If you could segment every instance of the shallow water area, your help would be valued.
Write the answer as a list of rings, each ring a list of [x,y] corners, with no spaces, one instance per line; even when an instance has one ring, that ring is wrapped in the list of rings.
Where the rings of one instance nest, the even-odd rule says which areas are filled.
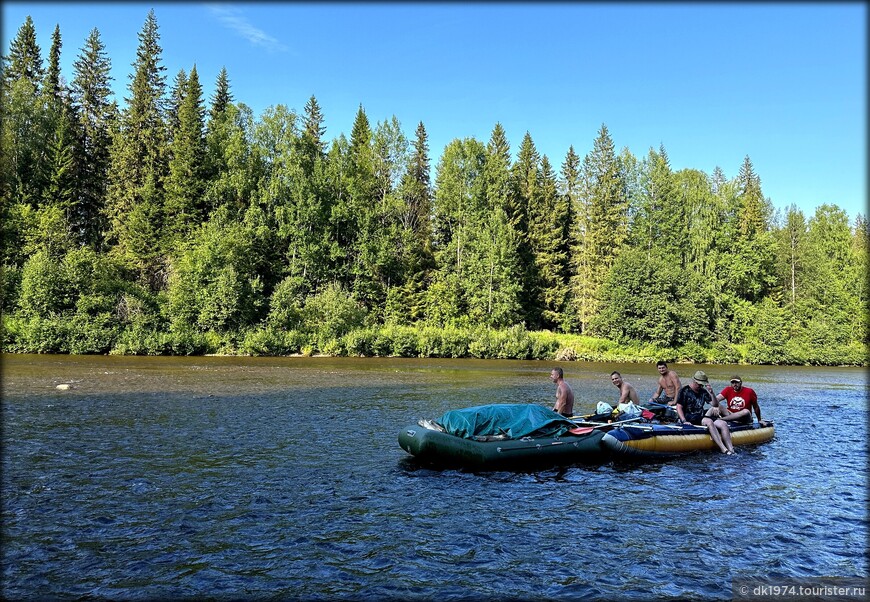
[[[653,464],[606,463],[528,472],[475,473],[427,468],[414,460],[397,445],[398,430],[420,418],[436,418],[449,409],[504,402],[552,404],[554,389],[548,378],[550,362],[326,358],[148,358],[3,355],[2,416],[2,595],[7,598],[170,598],[200,596],[241,598],[340,599],[621,599],[732,598],[731,581],[759,576],[806,577],[820,576],[867,577],[867,381],[863,370],[852,368],[704,366],[714,385],[722,388],[735,371],[758,392],[764,417],[775,420],[778,435],[772,442],[727,456],[710,452]],[[560,363],[575,391],[577,411],[592,411],[596,402],[617,397],[608,373],[617,369],[648,398],[658,375],[651,364]],[[698,367],[675,364],[684,381]]]

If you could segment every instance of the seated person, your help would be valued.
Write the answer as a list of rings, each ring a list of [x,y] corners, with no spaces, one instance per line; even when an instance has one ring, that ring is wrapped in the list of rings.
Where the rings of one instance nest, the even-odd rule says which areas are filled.
[[[682,386],[679,377],[675,371],[669,368],[664,360],[657,363],[657,369],[660,375],[658,382],[658,386],[654,395],[650,398],[649,402],[656,402],[674,406],[677,393]]]
[[[610,374],[611,381],[620,391],[620,396],[614,408],[632,402],[639,405],[639,396],[635,388],[629,383],[623,380],[620,373],[615,371]]]
[[[717,397],[718,401],[727,401],[727,407],[721,406],[719,419],[725,421],[732,421],[736,424],[752,424],[752,411],[754,410],[759,423],[762,423],[760,408],[758,404],[757,395],[753,389],[743,386],[741,377],[736,375],[731,378],[729,387],[725,387]]]
[[[718,419],[719,415],[719,401],[711,387],[707,376],[703,371],[697,370],[691,382],[680,389],[677,395],[675,408],[679,417],[679,422],[707,428],[711,438],[723,453],[730,455],[734,453],[733,445],[731,441],[730,431],[726,423]],[[712,406],[708,410],[704,406],[708,403]]]

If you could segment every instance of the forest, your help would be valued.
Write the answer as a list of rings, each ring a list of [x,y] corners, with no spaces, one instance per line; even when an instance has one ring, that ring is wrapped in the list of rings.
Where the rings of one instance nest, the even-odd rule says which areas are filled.
[[[524,359],[839,365],[868,365],[868,223],[862,214],[853,220],[836,204],[821,204],[808,216],[794,205],[775,210],[748,155],[730,179],[720,170],[672,169],[664,145],[639,155],[617,148],[603,123],[585,156],[570,147],[558,166],[538,151],[528,131],[514,153],[501,123],[495,122],[488,140],[453,139],[433,163],[423,122],[409,136],[394,116],[372,124],[361,104],[350,132],[325,140],[325,117],[315,96],[308,98],[301,112],[279,103],[257,115],[234,96],[226,68],[216,74],[213,93],[206,99],[195,63],[168,80],[153,9],[145,19],[124,100],[113,98],[110,56],[96,27],[85,40],[67,77],[60,72],[61,32],[56,26],[45,62],[29,16],[9,44],[0,79],[2,173],[0,177],[3,351],[23,353],[182,355],[215,354],[513,358]]]

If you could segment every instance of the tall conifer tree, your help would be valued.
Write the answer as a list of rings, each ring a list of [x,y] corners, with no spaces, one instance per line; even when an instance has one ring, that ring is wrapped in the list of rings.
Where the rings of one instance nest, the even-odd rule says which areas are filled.
[[[70,89],[71,102],[77,123],[76,129],[75,169],[75,200],[72,221],[75,230],[80,233],[82,241],[93,246],[100,246],[105,226],[104,206],[107,188],[107,177],[111,139],[110,131],[116,116],[116,109],[111,99],[111,62],[106,52],[98,31],[95,27],[90,33],[74,64],[74,75]]]
[[[590,319],[597,311],[599,289],[627,235],[627,204],[624,195],[624,189],[612,139],[606,126],[602,125],[594,142],[592,151],[583,159],[584,185],[581,195],[581,211],[584,215],[583,234],[578,259],[578,279],[575,283],[575,299],[580,309],[581,330],[585,330]]]
[[[135,269],[140,279],[156,289],[162,289],[165,285],[158,245],[162,228],[163,189],[167,168],[165,109],[165,68],[162,64],[157,21],[153,9],[149,13],[139,37],[139,45],[129,88],[130,94],[122,118],[119,134],[113,141],[107,205],[109,224],[108,241],[114,245],[114,252],[130,267]]]
[[[184,81],[185,87],[178,110],[177,117],[178,124],[169,148],[171,157],[169,164],[169,173],[166,184],[165,210],[168,242],[177,241],[203,220],[203,209],[205,146],[204,130],[205,126],[205,110],[197,71],[195,64]]]
[[[31,16],[28,15],[10,45],[9,54],[4,57],[3,76],[5,82],[10,83],[23,79],[28,80],[35,88],[40,85],[44,76],[44,68],[41,56],[41,51],[37,42],[35,28]]]
[[[10,44],[10,51],[3,61],[2,109],[0,113],[2,142],[0,146],[0,168],[2,172],[0,195],[5,202],[4,207],[13,202],[20,202],[36,207],[42,199],[44,161],[47,153],[44,112],[40,93],[44,78],[44,68],[32,19],[29,14]]]

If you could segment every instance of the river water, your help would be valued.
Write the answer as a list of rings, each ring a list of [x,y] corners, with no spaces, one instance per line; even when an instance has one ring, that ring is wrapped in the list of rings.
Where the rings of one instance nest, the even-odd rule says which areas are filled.
[[[764,418],[775,420],[778,435],[772,442],[728,456],[708,453],[648,464],[606,463],[522,473],[477,473],[421,467],[396,444],[398,431],[420,418],[436,418],[449,409],[489,403],[553,403],[554,388],[548,377],[552,363],[527,361],[317,358],[176,358],[3,355],[2,360],[2,594],[4,598],[174,599],[184,597],[327,600],[606,599],[731,599],[733,580],[760,577],[868,577],[867,380],[862,368],[704,366],[716,388],[737,371],[758,393]],[[608,374],[615,368],[648,399],[658,378],[654,365],[568,362],[560,364],[576,393],[576,412],[592,411],[597,401],[616,399]],[[698,366],[674,364],[685,382]]]

